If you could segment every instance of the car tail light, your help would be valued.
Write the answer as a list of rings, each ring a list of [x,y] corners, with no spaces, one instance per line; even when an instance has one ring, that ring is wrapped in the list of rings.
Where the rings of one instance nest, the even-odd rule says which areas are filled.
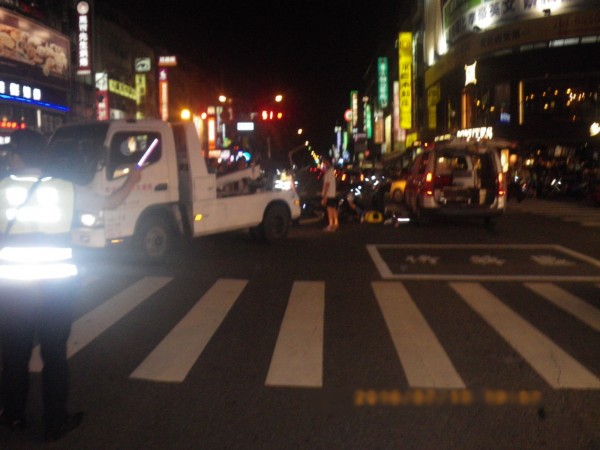
[[[498,172],[497,187],[498,187],[497,192],[498,196],[504,196],[505,194],[504,177],[502,172]]]
[[[423,186],[422,191],[424,193],[428,196],[432,196],[433,194],[433,173],[431,172],[427,172],[425,178],[425,182]]]

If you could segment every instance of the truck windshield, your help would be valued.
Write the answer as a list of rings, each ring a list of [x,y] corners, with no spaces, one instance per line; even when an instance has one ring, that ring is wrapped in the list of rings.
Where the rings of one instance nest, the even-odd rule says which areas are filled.
[[[67,126],[58,128],[50,140],[46,172],[53,176],[68,180],[81,185],[85,185],[91,182],[98,167],[104,156],[104,143],[109,123],[96,123],[78,127]]]

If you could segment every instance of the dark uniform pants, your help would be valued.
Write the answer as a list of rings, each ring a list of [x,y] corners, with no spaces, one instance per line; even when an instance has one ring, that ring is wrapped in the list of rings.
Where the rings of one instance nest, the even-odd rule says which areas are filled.
[[[2,356],[2,371],[0,389],[0,400],[8,417],[19,418],[24,417],[29,387],[29,362],[36,337],[39,344],[43,363],[42,386],[45,425],[51,427],[63,423],[67,416],[67,407],[69,379],[66,346],[71,329],[73,304],[77,290],[77,282],[73,279],[49,281],[33,284],[21,283],[7,287],[2,286],[0,294],[0,340]]]

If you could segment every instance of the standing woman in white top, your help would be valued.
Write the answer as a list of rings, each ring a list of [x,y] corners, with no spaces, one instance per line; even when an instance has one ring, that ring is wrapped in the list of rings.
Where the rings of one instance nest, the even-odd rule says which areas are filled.
[[[325,231],[336,231],[339,227],[338,216],[336,204],[336,182],[335,171],[332,165],[331,157],[325,156],[323,160],[324,167],[326,171],[323,180],[322,203],[326,207],[328,219],[328,225],[325,229]]]

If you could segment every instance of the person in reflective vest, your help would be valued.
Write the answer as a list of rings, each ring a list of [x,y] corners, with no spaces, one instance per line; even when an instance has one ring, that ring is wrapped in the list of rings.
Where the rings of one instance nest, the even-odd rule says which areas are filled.
[[[29,385],[29,365],[35,335],[39,342],[43,365],[42,375],[43,417],[46,441],[57,440],[79,425],[83,417],[83,413],[67,414],[68,388],[67,342],[71,328],[73,304],[79,287],[78,268],[73,259],[70,234],[74,212],[77,208],[78,187],[66,180],[45,176],[42,171],[46,146],[45,137],[32,130],[25,129],[12,132],[10,143],[3,148],[8,151],[9,175],[0,180],[0,339],[2,358],[2,371],[0,379],[0,424],[12,430],[26,427],[26,404]],[[123,201],[141,177],[139,170],[134,170],[120,189],[106,198],[106,203],[114,207]]]

